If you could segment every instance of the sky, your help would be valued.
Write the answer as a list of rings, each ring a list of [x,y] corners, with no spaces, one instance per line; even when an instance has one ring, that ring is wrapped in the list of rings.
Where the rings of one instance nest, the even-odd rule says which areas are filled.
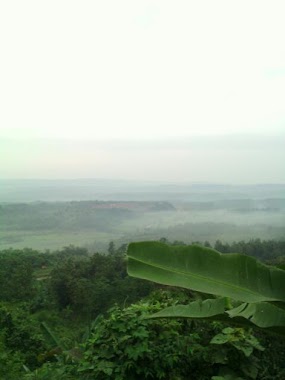
[[[24,1],[0,1],[0,178],[83,178],[88,177],[195,182],[250,183],[285,183],[285,2],[281,0],[197,1],[185,0],[132,0],[76,1],[72,0]]]

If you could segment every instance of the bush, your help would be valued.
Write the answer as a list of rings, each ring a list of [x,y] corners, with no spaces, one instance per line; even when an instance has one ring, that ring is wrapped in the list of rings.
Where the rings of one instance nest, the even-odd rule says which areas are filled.
[[[84,347],[85,352],[79,366],[78,372],[82,374],[82,379],[109,380],[133,380],[156,379],[179,380],[192,378],[199,380],[210,380],[212,376],[223,373],[234,373],[243,375],[243,379],[255,379],[258,371],[258,362],[252,351],[262,348],[250,332],[240,328],[234,328],[226,329],[221,323],[195,322],[184,319],[150,319],[146,317],[177,301],[179,297],[175,296],[175,302],[170,292],[157,292],[153,297],[124,309],[116,306],[109,311],[108,318],[99,317],[92,329],[91,335]]]

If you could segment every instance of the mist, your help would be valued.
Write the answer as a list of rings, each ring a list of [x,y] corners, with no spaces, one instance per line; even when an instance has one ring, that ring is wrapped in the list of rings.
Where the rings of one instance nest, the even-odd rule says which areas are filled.
[[[285,183],[285,150],[283,149],[285,138],[283,134],[275,135],[223,134],[219,135],[193,136],[156,139],[147,138],[143,139],[76,139],[2,139],[1,143],[2,159],[0,166],[0,178],[32,178],[37,179],[44,178],[53,179],[94,178],[178,182],[214,182],[240,184],[271,183]]]

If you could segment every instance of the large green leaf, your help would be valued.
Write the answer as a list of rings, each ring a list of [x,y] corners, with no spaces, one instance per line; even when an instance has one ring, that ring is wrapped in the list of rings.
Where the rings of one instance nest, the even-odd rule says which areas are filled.
[[[225,311],[226,311],[228,302],[226,298],[218,298],[216,299],[209,299],[204,301],[198,300],[199,301],[194,301],[187,305],[176,305],[168,307],[156,313],[151,315],[150,318],[176,318],[207,319],[212,319],[216,320],[220,316],[223,320],[226,316]]]
[[[176,305],[169,307],[149,316],[149,318],[184,318],[209,320],[213,320],[225,322],[228,324],[239,325],[246,327],[259,327],[265,329],[270,332],[274,332],[280,334],[285,335],[285,310],[267,302],[263,302],[251,304],[244,303],[233,309],[227,311],[228,303],[226,298],[218,298],[216,299],[210,299],[203,301],[194,301],[187,305]]]
[[[214,250],[196,245],[186,246],[171,246],[157,242],[141,242],[139,243],[131,243],[128,248],[128,271],[129,275],[149,280],[163,284],[182,287],[205,293],[228,297],[245,302],[276,301],[285,301],[285,271],[277,268],[268,266],[251,257],[238,254],[228,254],[224,255]]]
[[[256,303],[247,304],[249,303],[244,303],[237,307],[227,311],[226,313],[234,320],[236,318],[245,318],[258,327],[268,329],[275,332],[285,335],[285,310],[273,304],[266,302],[260,302]]]

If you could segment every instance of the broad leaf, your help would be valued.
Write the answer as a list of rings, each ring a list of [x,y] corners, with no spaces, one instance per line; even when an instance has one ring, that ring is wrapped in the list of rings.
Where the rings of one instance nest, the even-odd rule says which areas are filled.
[[[227,313],[233,320],[236,318],[245,318],[255,325],[261,328],[269,329],[270,331],[277,332],[285,336],[285,310],[273,304],[265,302],[261,302],[259,303],[253,303],[249,304],[245,303],[233,309],[227,311]]]
[[[244,327],[257,327],[265,329],[269,332],[277,333],[281,335],[285,335],[285,310],[274,305],[264,302],[252,304],[244,303],[233,309],[227,311],[227,305],[228,303],[226,298],[219,298],[215,299],[210,299],[203,301],[196,301],[192,302],[188,305],[176,305],[169,307],[149,316],[148,318],[180,318],[199,319],[224,322],[230,325],[240,325]]]
[[[218,316],[222,317],[226,317],[225,313],[227,305],[227,298],[219,298],[217,299],[210,299],[203,301],[200,300],[192,302],[187,305],[175,305],[164,309],[156,313],[151,315],[150,318],[177,317],[183,318],[200,319],[200,318],[207,319],[214,319],[216,320]]]
[[[157,242],[141,242],[139,243],[131,243],[128,248],[128,271],[129,275],[168,285],[182,287],[205,293],[228,297],[245,302],[276,301],[285,301],[285,271],[277,268],[268,266],[251,257],[238,254],[221,254],[215,250],[195,245],[187,246],[170,246]]]

